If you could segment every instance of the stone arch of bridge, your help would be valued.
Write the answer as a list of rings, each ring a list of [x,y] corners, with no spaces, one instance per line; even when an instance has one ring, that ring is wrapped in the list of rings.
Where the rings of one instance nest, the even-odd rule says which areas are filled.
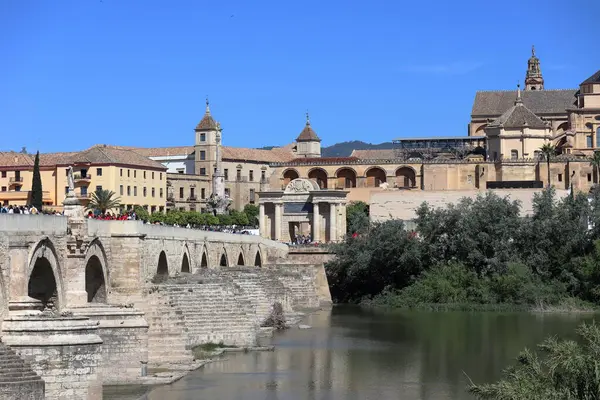
[[[96,303],[108,303],[108,299],[110,280],[110,272],[108,268],[108,263],[106,253],[100,239],[97,238],[92,241],[88,247],[84,261],[85,271],[85,289],[88,296],[86,301]]]
[[[219,253],[219,259],[218,257],[219,263],[219,267],[225,267],[229,266],[229,257],[225,248],[226,247],[222,247],[221,251]]]
[[[202,244],[200,252],[200,265],[199,263],[200,269],[205,269],[209,267],[209,261],[208,250],[206,244]]]
[[[168,276],[169,275],[168,262],[167,256],[164,250],[161,250],[158,257],[157,264],[156,275]]]
[[[63,277],[61,268],[55,247],[51,240],[46,237],[37,242],[32,249],[27,268],[27,272],[28,282],[27,281],[28,296],[39,300],[46,304],[51,300],[54,300],[56,309],[60,310],[65,306],[65,301]]]
[[[244,266],[245,264],[245,260],[243,254],[243,250],[240,250],[237,261],[237,266]]]
[[[260,248],[257,248],[256,251],[254,259],[254,266],[259,267],[259,268],[262,267],[262,257],[261,253]]]
[[[193,271],[192,263],[192,259],[190,256],[190,252],[187,243],[184,243],[182,251],[181,264],[180,262],[181,268],[180,272],[184,273],[189,273]]]

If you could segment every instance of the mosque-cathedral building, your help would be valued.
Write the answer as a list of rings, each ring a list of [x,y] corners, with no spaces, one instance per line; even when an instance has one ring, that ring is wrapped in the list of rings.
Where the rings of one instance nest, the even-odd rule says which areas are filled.
[[[207,101],[205,114],[195,128],[195,144],[188,146],[157,148],[138,148],[102,145],[77,153],[62,153],[64,157],[47,154],[41,158],[47,160],[61,159],[56,164],[62,168],[72,159],[82,160],[79,169],[87,175],[84,184],[94,187],[94,163],[83,157],[82,153],[109,153],[130,152],[134,157],[119,153],[119,158],[136,160],[141,156],[151,162],[137,162],[142,169],[165,175],[164,188],[156,187],[156,201],[149,211],[169,209],[203,210],[211,193],[218,145],[221,151],[226,194],[231,198],[233,207],[240,209],[249,203],[257,204],[260,191],[279,190],[296,177],[312,179],[322,188],[347,190],[349,200],[369,200],[370,193],[378,190],[397,191],[400,195],[406,191],[444,191],[540,188],[548,183],[546,162],[541,159],[539,149],[548,142],[556,146],[557,154],[551,163],[550,183],[560,189],[574,188],[586,192],[599,178],[590,164],[589,157],[600,148],[600,70],[581,82],[578,89],[546,89],[540,62],[532,48],[523,87],[515,90],[480,91],[475,94],[467,135],[458,137],[404,138],[394,140],[395,148],[388,150],[354,150],[349,157],[321,157],[321,140],[307,117],[305,125],[293,144],[268,150],[222,146],[216,141],[222,126],[214,119]],[[31,159],[14,166],[12,153],[1,153],[0,203],[6,204],[11,187],[18,169],[20,177],[32,170]],[[60,173],[48,174],[42,183],[55,189],[47,202],[60,204],[62,181],[45,183],[45,179],[64,179]],[[129,193],[124,204],[149,206],[141,194],[147,191],[139,186],[140,197],[136,198]],[[113,186],[122,190],[116,168]],[[101,159],[103,163],[112,165],[110,160]]]

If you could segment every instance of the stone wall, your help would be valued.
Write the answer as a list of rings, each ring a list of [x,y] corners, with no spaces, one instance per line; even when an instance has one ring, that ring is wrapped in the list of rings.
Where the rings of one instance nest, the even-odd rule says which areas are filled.
[[[457,203],[460,199],[465,197],[474,198],[479,195],[485,195],[485,191],[471,190],[473,191],[437,191],[433,192],[425,191],[394,191],[373,193],[370,204],[370,216],[372,221],[384,221],[390,219],[395,219],[410,220],[416,218],[416,210],[424,201],[434,207],[445,207],[451,203]],[[543,191],[543,189],[514,189],[510,190],[493,190],[494,193],[502,197],[508,196],[512,200],[517,200],[521,202],[521,211],[522,215],[532,214],[533,210],[533,198],[534,194]],[[559,198],[565,197],[569,192],[565,190],[557,190],[556,193]]]
[[[0,399],[5,400],[43,400],[45,395],[44,386],[44,381],[32,370],[31,366],[23,361],[14,351],[4,344],[0,342]]]

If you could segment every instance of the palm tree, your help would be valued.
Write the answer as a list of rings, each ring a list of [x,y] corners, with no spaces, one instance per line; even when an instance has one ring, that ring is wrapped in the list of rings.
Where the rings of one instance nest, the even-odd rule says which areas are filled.
[[[90,210],[98,210],[102,213],[104,213],[108,210],[115,209],[119,208],[121,204],[119,197],[114,197],[115,193],[109,190],[99,190],[92,193],[90,202],[87,207]]]
[[[547,165],[547,177],[548,187],[550,187],[550,181],[551,177],[550,172],[550,161],[556,154],[556,146],[551,144],[552,143],[545,143],[540,149],[541,154],[542,154],[546,161]]]
[[[596,151],[590,159],[590,164],[593,168],[593,172],[595,172],[594,183],[598,183],[598,179],[600,176],[600,151]]]

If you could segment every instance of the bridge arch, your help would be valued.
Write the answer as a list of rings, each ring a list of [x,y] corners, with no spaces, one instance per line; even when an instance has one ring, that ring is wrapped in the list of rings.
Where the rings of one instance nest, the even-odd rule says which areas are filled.
[[[191,263],[192,259],[191,260],[189,249],[186,242],[183,247],[181,262],[181,268],[180,272],[183,273],[188,273],[192,272],[192,267]]]
[[[57,310],[61,310],[64,305],[64,288],[61,268],[57,254],[54,246],[50,239],[46,237],[38,242],[34,248],[29,259],[27,274],[28,280],[28,296],[40,300],[45,305],[53,299]]]
[[[259,268],[262,267],[262,258],[261,253],[259,248],[258,250],[257,248],[254,262],[254,266],[259,267]]]
[[[159,254],[157,265],[156,275],[160,275],[167,276],[169,275],[168,262],[166,254],[164,250],[162,250]]]
[[[244,256],[243,255],[243,251],[240,250],[239,257],[238,255],[237,265],[240,266],[244,266],[245,264]]]
[[[88,247],[84,261],[85,269],[85,286],[87,294],[87,299],[88,303],[108,303],[108,298],[109,290],[108,286],[110,281],[107,258],[104,248],[100,240],[96,238],[92,241]]]
[[[219,262],[219,266],[222,267],[226,267],[229,265],[227,255],[225,250],[223,248],[223,250],[220,256]]]
[[[205,269],[209,267],[209,264],[208,259],[209,261],[207,246],[206,248],[206,244],[201,245],[200,258],[200,269]]]

